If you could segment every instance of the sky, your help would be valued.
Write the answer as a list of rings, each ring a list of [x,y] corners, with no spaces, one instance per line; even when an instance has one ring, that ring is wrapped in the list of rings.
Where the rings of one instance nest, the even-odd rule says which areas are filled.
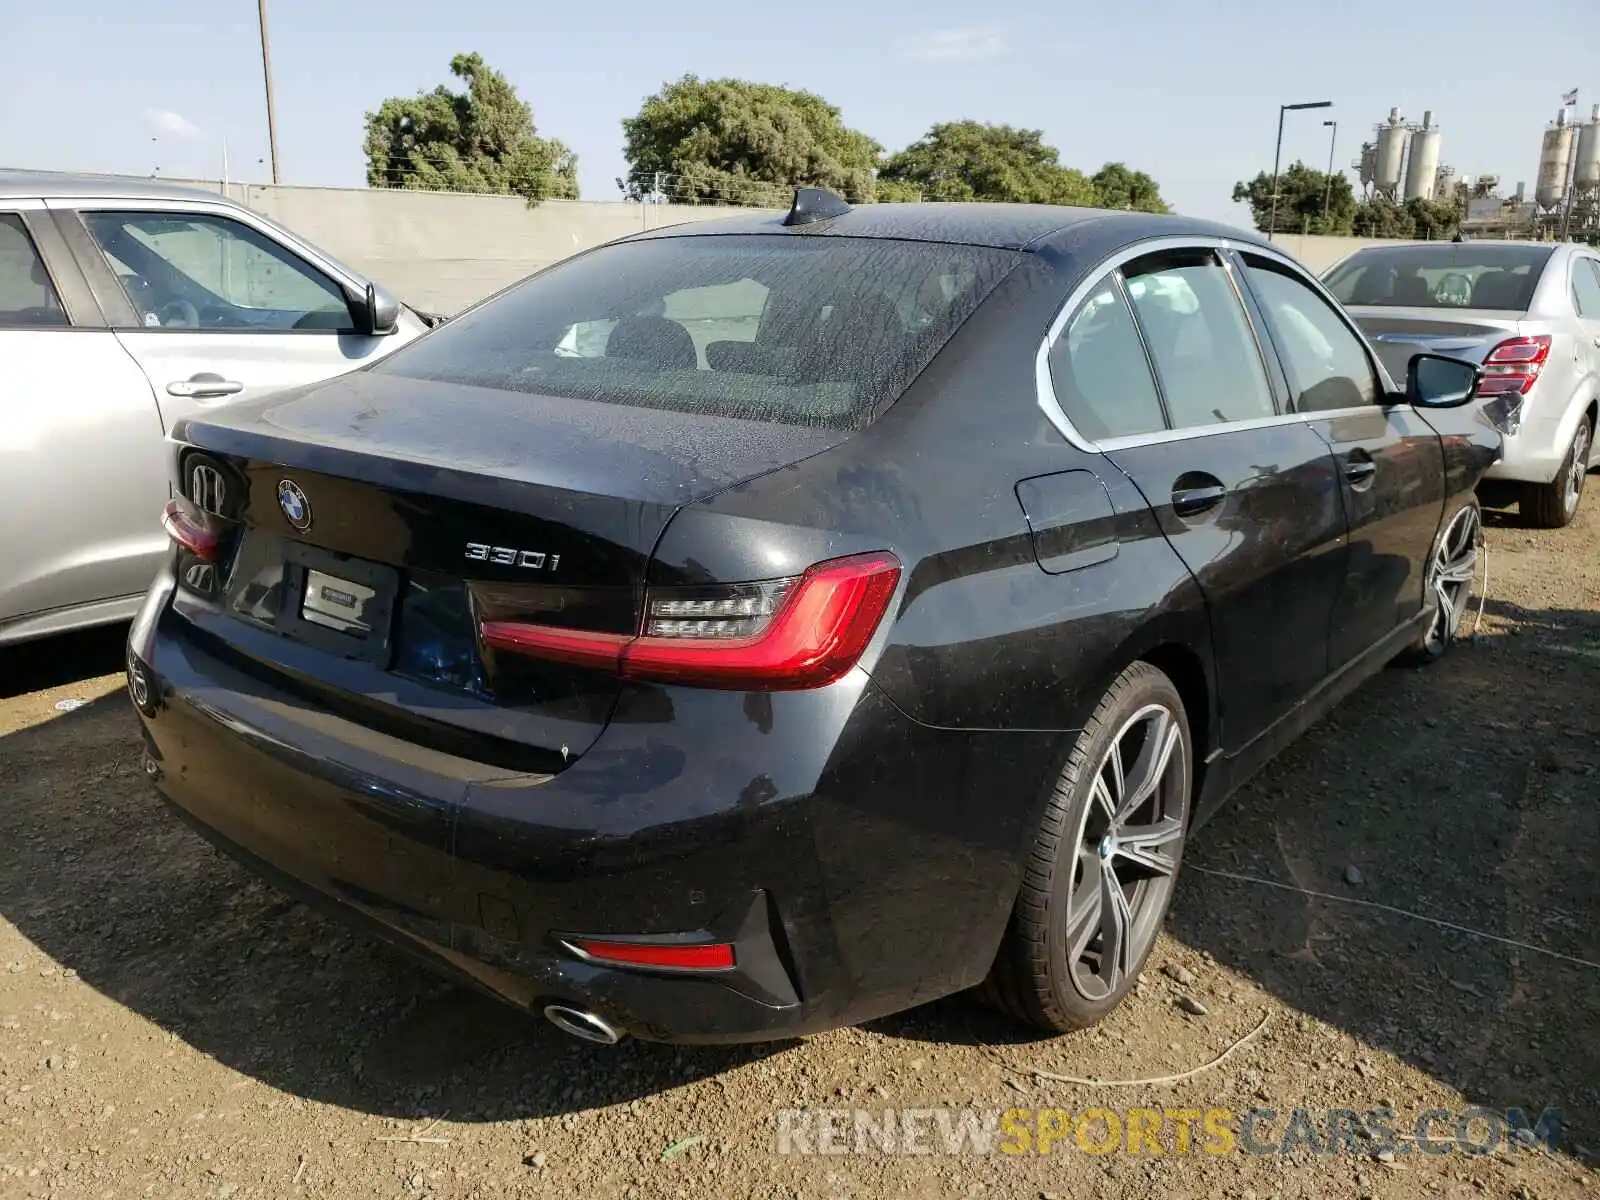
[[[1540,134],[1568,90],[1579,87],[1582,116],[1600,97],[1600,31],[1591,0],[1521,0],[1515,3],[1354,0],[1305,7],[1234,0],[1151,0],[1087,6],[1026,0],[810,0],[760,4],[717,0],[611,0],[594,4],[527,3],[516,0],[268,0],[282,181],[295,184],[361,186],[363,117],[384,99],[446,84],[452,54],[477,50],[531,103],[540,134],[560,138],[578,154],[582,197],[614,200],[624,167],[620,122],[666,82],[684,75],[731,76],[813,90],[841,109],[845,122],[897,150],[940,121],[966,118],[1040,129],[1066,164],[1091,172],[1110,160],[1153,174],[1176,211],[1245,225],[1246,209],[1230,200],[1234,182],[1271,168],[1279,104],[1332,99],[1332,111],[1288,114],[1282,159],[1327,167],[1331,118],[1338,121],[1335,164],[1346,168],[1392,106],[1414,121],[1430,108],[1442,130],[1442,160],[1465,175],[1499,174],[1508,193],[1518,180],[1534,182]],[[0,41],[0,166],[219,178],[226,146],[230,178],[266,181],[270,176],[256,4],[248,0],[166,0],[155,6],[112,0],[12,1]]]

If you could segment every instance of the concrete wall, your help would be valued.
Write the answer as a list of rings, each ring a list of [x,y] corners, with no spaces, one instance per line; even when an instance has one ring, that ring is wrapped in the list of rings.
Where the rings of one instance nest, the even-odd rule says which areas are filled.
[[[1337,262],[1355,251],[1369,246],[1383,244],[1381,240],[1331,236],[1278,234],[1272,238],[1274,244],[1299,261],[1310,270],[1320,275]]]
[[[746,208],[580,201],[546,201],[531,209],[517,197],[393,190],[230,184],[226,194],[278,221],[346,263],[380,282],[412,306],[451,313],[550,263],[596,245],[643,229],[754,211]],[[1280,234],[1274,242],[1319,274],[1348,254],[1374,242],[1368,239]],[[191,185],[223,192],[222,184],[200,182]]]
[[[430,311],[453,312],[550,263],[577,252],[644,229],[752,212],[747,208],[551,200],[532,208],[516,197],[392,190],[229,184],[225,194],[274,219],[343,262],[377,280],[409,304]],[[225,191],[220,183],[191,183],[211,191]]]

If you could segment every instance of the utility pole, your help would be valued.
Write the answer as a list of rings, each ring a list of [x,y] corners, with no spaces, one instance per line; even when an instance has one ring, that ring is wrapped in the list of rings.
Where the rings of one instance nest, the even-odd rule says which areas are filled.
[[[1274,162],[1268,234],[1269,241],[1276,229],[1276,215],[1278,204],[1278,190],[1281,161],[1281,147],[1285,115],[1287,111],[1298,111],[1310,109],[1332,108],[1332,101],[1320,101],[1280,105],[1280,112]]]
[[[279,184],[280,178],[276,126],[267,19],[267,0],[258,0],[258,11],[267,116],[272,183]]]
[[[1329,226],[1329,216],[1331,201],[1331,190],[1334,166],[1335,148],[1338,122],[1335,120],[1323,121],[1323,126],[1331,128],[1328,172],[1327,172],[1323,213],[1325,227]],[[1331,228],[1325,228],[1323,233],[1331,233]]]

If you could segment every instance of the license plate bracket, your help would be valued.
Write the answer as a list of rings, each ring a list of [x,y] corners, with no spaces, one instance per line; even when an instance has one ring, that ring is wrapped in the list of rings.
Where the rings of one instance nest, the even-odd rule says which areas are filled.
[[[286,541],[283,546],[284,578],[284,601],[278,613],[277,628],[280,633],[340,656],[385,666],[391,656],[393,615],[399,588],[399,574],[394,568],[347,557],[301,543]]]

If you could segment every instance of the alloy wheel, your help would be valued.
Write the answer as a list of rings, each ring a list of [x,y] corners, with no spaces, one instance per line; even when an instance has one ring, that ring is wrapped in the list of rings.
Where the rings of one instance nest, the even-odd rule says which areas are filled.
[[[1581,421],[1575,436],[1567,470],[1566,485],[1564,498],[1566,511],[1569,516],[1574,513],[1578,505],[1586,474],[1591,434],[1588,421]]]
[[[1092,788],[1079,831],[1067,915],[1067,962],[1072,985],[1086,1000],[1099,1001],[1114,993],[1141,964],[1157,931],[1176,875],[1187,828],[1190,776],[1178,717],[1163,704],[1150,704],[1138,710],[1121,725],[1092,778]]]
[[[1425,638],[1426,647],[1430,653],[1439,653],[1459,632],[1469,601],[1476,573],[1481,537],[1481,519],[1477,505],[1467,505],[1456,515],[1440,540],[1430,567],[1430,585],[1435,601],[1435,612]]]

